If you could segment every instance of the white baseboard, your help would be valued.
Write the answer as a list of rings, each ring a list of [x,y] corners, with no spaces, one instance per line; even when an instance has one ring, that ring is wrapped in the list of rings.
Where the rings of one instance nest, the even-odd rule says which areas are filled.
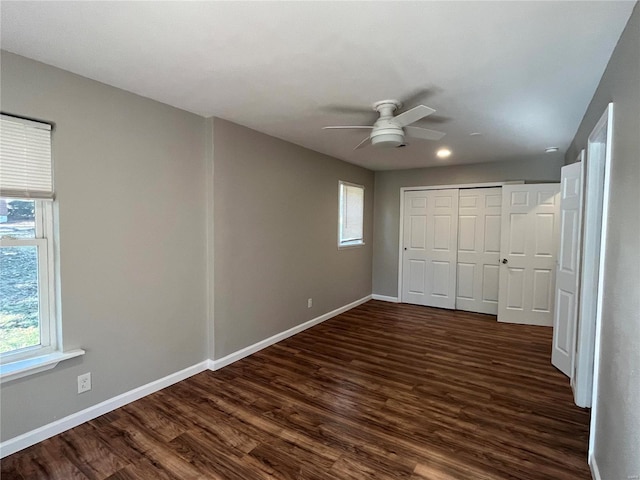
[[[210,361],[206,360],[197,364],[119,395],[83,410],[13,438],[0,443],[0,459],[72,428],[148,395],[210,368]]]
[[[400,303],[399,298],[397,297],[387,296],[383,295],[373,294],[372,297],[373,300],[377,300],[382,301],[393,303]]]
[[[594,480],[602,480],[597,463],[595,458],[592,453],[589,457],[589,463],[588,461],[591,470],[592,478]]]
[[[369,300],[373,297],[369,295],[356,301],[315,318],[311,320],[240,350],[218,360],[206,360],[190,367],[124,393],[83,410],[23,434],[0,443],[0,458],[3,458],[95,418],[192,376],[206,370],[216,370],[221,368],[291,336],[351,309]]]
[[[373,296],[369,295],[358,300],[320,316],[287,330],[277,334],[216,360],[212,360],[212,370],[217,370],[248,356],[276,343],[338,315],[347,311],[370,300]]]

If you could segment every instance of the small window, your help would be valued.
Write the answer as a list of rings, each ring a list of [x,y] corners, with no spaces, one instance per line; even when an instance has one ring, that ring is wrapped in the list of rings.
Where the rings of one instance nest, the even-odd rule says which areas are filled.
[[[47,209],[43,201],[0,198],[0,354],[4,357],[10,354],[12,358],[30,356],[36,349],[40,355],[55,343],[55,326],[50,324],[54,314],[51,303],[50,253],[51,248]]]
[[[2,115],[0,122],[0,363],[4,364],[49,353],[57,349],[56,333],[57,328],[54,301],[55,295],[53,275],[53,188],[51,162],[51,125]]]
[[[363,231],[364,213],[364,186],[339,181],[339,224],[338,247],[347,247],[351,246],[364,245]]]

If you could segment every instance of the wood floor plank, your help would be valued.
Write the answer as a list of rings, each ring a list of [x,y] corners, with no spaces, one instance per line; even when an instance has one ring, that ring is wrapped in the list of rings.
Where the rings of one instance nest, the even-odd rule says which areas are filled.
[[[134,480],[151,478],[160,480],[202,478],[218,480],[392,480],[581,480],[591,478],[587,462],[589,411],[574,406],[568,380],[550,364],[551,328],[497,323],[493,316],[371,301],[216,372],[204,372],[2,460],[2,479],[89,479]]]
[[[126,458],[120,457],[117,451],[113,451],[108,444],[104,443],[98,436],[94,435],[92,426],[87,423],[85,423],[60,435],[61,442],[51,442],[55,445],[59,445],[60,449],[55,452],[56,455],[62,455],[66,458],[82,472],[88,479],[101,479],[109,476],[127,466],[129,463]]]

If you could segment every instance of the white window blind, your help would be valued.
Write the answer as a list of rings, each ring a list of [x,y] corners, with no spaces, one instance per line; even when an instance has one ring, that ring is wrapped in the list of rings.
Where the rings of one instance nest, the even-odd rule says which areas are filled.
[[[47,124],[36,122],[1,114],[0,121],[0,197],[50,199],[54,197],[52,173],[51,144],[51,126]]]

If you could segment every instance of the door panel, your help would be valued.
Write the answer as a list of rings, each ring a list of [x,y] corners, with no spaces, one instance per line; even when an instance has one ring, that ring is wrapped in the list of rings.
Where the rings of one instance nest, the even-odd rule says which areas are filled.
[[[477,220],[475,216],[460,215],[459,218],[459,229],[458,233],[459,237],[459,251],[463,251],[473,253],[477,253],[476,240],[476,230],[475,228]]]
[[[582,205],[583,201],[582,193],[583,163],[578,162],[562,168],[561,178],[560,235],[557,269],[556,290],[556,303],[554,313],[554,324],[552,355],[552,364],[571,378],[574,364],[576,335],[580,266]]]
[[[483,302],[494,304],[497,311],[499,286],[499,265],[483,265],[482,296]]]
[[[432,261],[432,296],[447,298],[451,297],[451,294],[449,282],[449,277],[451,266],[451,262],[441,261]]]
[[[410,242],[411,248],[416,249],[426,249],[426,216],[411,216]]]
[[[507,274],[508,274],[507,293],[507,308],[511,310],[518,310],[522,311],[524,308],[524,284],[525,286],[524,277],[525,273],[524,269],[518,268],[509,268]]]
[[[527,214],[510,214],[511,228],[509,232],[507,252],[508,255],[515,255],[524,256],[526,251],[526,233]]]
[[[404,194],[403,247],[402,302],[453,309],[455,304],[458,209],[458,189],[445,189],[442,190],[408,191]]]
[[[496,259],[499,260],[500,246],[500,238],[501,214],[485,216],[484,240],[484,253],[497,255]],[[493,207],[497,209],[502,207]]]
[[[474,286],[475,268],[475,264],[462,263],[458,262],[457,281],[457,297],[465,299],[473,300],[474,296]]]
[[[477,188],[473,189],[462,189],[459,193],[458,240],[458,272],[456,308],[463,310],[497,315],[498,284],[497,279],[500,240],[502,193],[501,188]]]
[[[542,213],[535,216],[536,221],[535,232],[535,246],[534,255],[537,257],[551,257],[555,254],[556,248],[556,241],[557,232],[554,232],[556,214],[546,214]]]
[[[451,215],[434,215],[433,236],[433,249],[445,252],[449,252],[451,249],[451,236],[452,232],[451,225]]]
[[[488,208],[496,207],[501,209],[502,203],[502,188],[497,188],[495,189],[491,189],[495,191],[492,193],[485,192],[485,207]]]
[[[553,276],[552,270],[548,269],[534,269],[533,276],[533,299],[532,310],[536,312],[551,313],[551,302],[552,294],[551,283]]]
[[[425,266],[426,262],[423,260],[414,260],[416,259],[410,261],[408,289],[413,294],[423,295],[426,291],[425,273],[426,269]]]
[[[553,322],[553,310],[555,294],[555,267],[558,234],[559,230],[559,184],[538,184],[534,185],[510,185],[503,187],[501,238],[501,270],[499,278],[498,320],[504,322],[551,326]]]

